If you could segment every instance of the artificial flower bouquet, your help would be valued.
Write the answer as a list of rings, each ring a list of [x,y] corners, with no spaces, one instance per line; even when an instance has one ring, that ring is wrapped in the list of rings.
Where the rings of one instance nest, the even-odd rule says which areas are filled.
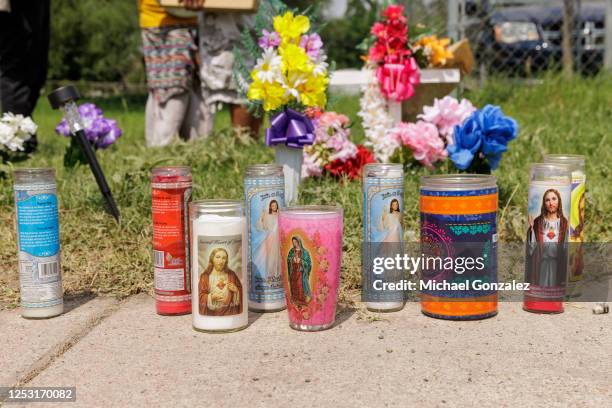
[[[9,167],[4,164],[6,163],[25,160],[27,157],[26,149],[24,143],[31,139],[37,132],[37,126],[30,117],[26,117],[20,114],[15,114],[8,112],[3,114],[0,120],[0,177],[4,177],[5,174],[9,172]]]
[[[115,120],[111,119],[105,118],[101,109],[92,103],[84,103],[77,108],[83,123],[85,135],[94,149],[105,149],[115,143],[118,138],[122,135],[122,131]],[[66,151],[64,157],[64,165],[70,167],[80,163],[85,164],[87,162],[77,142],[71,137],[71,142]],[[55,130],[58,135],[62,135],[68,137],[72,136],[69,125],[64,117],[56,127]]]
[[[332,111],[323,112],[319,109],[309,109],[305,114],[313,121],[315,140],[313,144],[304,148],[302,172],[302,178],[328,175],[338,178],[347,177],[352,180],[359,179],[363,168],[367,164],[375,161],[372,153],[364,145],[357,145],[350,141],[350,122],[347,116]]]
[[[415,25],[410,31],[403,5],[391,4],[382,13],[383,19],[372,26],[370,34],[359,47],[367,53],[366,60],[366,69],[373,70],[381,92],[385,99],[397,102],[401,102],[407,100],[415,94],[415,88],[420,82],[420,68],[444,67],[453,56],[452,52],[449,48],[450,42],[448,38],[439,39],[427,31],[426,27]]]
[[[32,138],[32,137],[37,131],[37,126],[30,117],[25,117],[24,115],[7,112],[3,114],[0,120],[0,153],[24,151],[24,142]]]
[[[504,115],[500,107],[488,105],[479,110],[466,99],[460,101],[450,96],[435,100],[433,105],[424,107],[416,122],[412,123],[402,122],[386,131],[374,128],[366,129],[367,144],[373,147],[375,156],[379,161],[403,163],[407,168],[422,165],[433,170],[436,163],[444,163],[448,158],[457,170],[475,173],[488,173],[498,167],[503,153],[507,151],[507,144],[516,138],[518,133],[518,123],[512,118]],[[361,113],[365,124],[372,126],[373,119],[363,109]]]
[[[249,29],[243,33],[243,43],[246,49],[247,57],[239,50],[235,51],[236,61],[234,75],[237,86],[244,94],[249,104],[249,109],[257,115],[270,114],[270,126],[266,131],[266,144],[276,148],[276,162],[284,166],[286,199],[287,204],[297,200],[297,188],[300,180],[303,152],[302,147],[313,144],[315,139],[313,121],[305,115],[305,109],[315,107],[324,108],[327,102],[327,90],[329,79],[327,57],[324,51],[322,40],[313,28],[312,17],[289,10],[281,1],[272,0],[262,4],[255,18],[254,34]],[[246,58],[256,61],[254,68],[248,71]]]

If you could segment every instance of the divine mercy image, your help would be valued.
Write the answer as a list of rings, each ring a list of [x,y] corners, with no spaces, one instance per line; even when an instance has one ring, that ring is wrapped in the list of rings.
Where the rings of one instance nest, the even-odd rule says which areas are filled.
[[[567,270],[565,254],[566,249],[564,245],[568,237],[568,221],[563,212],[563,200],[560,191],[556,189],[547,189],[542,196],[540,210],[540,214],[534,219],[530,213],[528,218],[529,226],[527,234],[528,250],[527,275],[532,284],[546,287],[559,286],[564,282]]]
[[[254,261],[259,269],[259,271],[264,278],[278,277],[280,273],[280,248],[278,236],[278,215],[279,205],[277,200],[271,199],[267,206],[263,208],[257,222],[256,227],[257,231],[265,237],[257,248]]]
[[[219,247],[212,250],[209,257],[208,265],[200,277],[198,286],[199,300],[199,311],[200,315],[216,316],[223,316],[241,314],[243,309],[242,298],[243,289],[239,278],[235,272],[229,268],[228,264],[229,256],[226,249]]]
[[[309,252],[303,245],[301,238],[294,236],[292,238],[292,246],[288,253],[287,260],[289,288],[290,292],[290,298],[292,303],[297,306],[307,306],[311,299],[310,276],[312,265],[311,257]]]
[[[393,198],[389,204],[388,210],[383,209],[378,227],[379,231],[384,231],[385,236],[382,242],[400,242],[402,234],[401,213],[399,199]]]

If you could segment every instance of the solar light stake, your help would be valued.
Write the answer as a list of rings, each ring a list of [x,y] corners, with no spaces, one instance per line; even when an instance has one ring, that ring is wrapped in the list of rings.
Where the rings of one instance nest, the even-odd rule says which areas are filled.
[[[110,212],[119,223],[120,219],[120,214],[102,170],[98,162],[94,151],[84,131],[84,127],[76,103],[80,96],[75,86],[69,85],[57,89],[48,95],[48,99],[53,109],[61,109],[68,124],[72,134],[78,142],[89,164],[101,192],[105,199]]]

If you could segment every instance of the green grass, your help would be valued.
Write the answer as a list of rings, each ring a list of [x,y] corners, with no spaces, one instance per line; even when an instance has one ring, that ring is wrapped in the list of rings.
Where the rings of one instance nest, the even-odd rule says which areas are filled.
[[[57,172],[60,208],[63,279],[66,294],[107,293],[123,296],[152,289],[150,198],[149,175],[151,168],[158,165],[190,165],[194,175],[194,198],[241,198],[243,173],[246,165],[273,161],[273,151],[261,143],[237,138],[227,129],[230,122],[226,111],[217,116],[217,133],[206,140],[189,143],[177,143],[169,147],[148,149],[144,148],[144,96],[92,100],[104,109],[106,116],[116,118],[125,134],[114,147],[98,154],[123,218],[120,226],[102,210],[102,199],[88,167],[63,168],[63,154],[69,140],[54,134],[53,130],[60,117],[59,113],[51,110],[42,98],[33,119],[40,125],[40,150],[26,161],[15,163],[14,167],[54,167]],[[589,241],[611,241],[610,169],[609,161],[611,157],[609,123],[612,116],[612,75],[603,76],[566,82],[551,77],[541,85],[530,87],[497,81],[480,90],[465,94],[479,107],[487,103],[500,104],[505,113],[517,118],[521,128],[519,138],[513,142],[495,174],[499,180],[500,194],[499,231],[503,241],[522,241],[524,233],[529,163],[540,161],[544,153],[578,153],[586,155],[588,184],[587,237]],[[299,200],[305,203],[337,203],[345,209],[345,217],[342,294],[360,285],[360,183],[313,178],[303,183]],[[8,175],[0,179],[0,233],[3,237],[0,249],[0,309],[18,305],[18,286],[12,181]],[[430,171],[420,169],[406,175],[405,196],[405,223],[408,231],[418,231],[418,178]],[[363,141],[363,131],[357,117],[358,98],[339,97],[331,108],[348,114],[354,121],[353,136],[356,141]]]

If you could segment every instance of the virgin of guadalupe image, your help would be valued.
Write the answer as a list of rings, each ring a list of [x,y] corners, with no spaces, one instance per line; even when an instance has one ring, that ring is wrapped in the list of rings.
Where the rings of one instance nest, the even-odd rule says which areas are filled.
[[[385,232],[385,236],[382,242],[400,242],[402,233],[401,216],[400,205],[398,200],[394,198],[391,200],[388,211],[383,210],[383,212],[379,224],[378,229]]]
[[[529,226],[527,234],[528,251],[527,264],[527,276],[530,283],[545,287],[552,287],[564,284],[567,271],[567,263],[565,243],[568,235],[568,221],[563,214],[561,194],[555,189],[549,189],[543,194],[540,215],[534,219],[529,215]]]
[[[259,246],[255,255],[255,263],[256,265],[265,267],[265,271],[261,271],[264,278],[278,277],[280,273],[279,267],[280,265],[280,248],[278,236],[278,214],[279,206],[277,200],[271,200],[267,208],[262,210],[261,214],[256,224],[256,229],[264,234],[265,237]]]
[[[216,316],[222,316],[233,315],[242,313],[243,308],[242,301],[242,286],[238,277],[235,272],[228,267],[228,254],[226,250],[222,248],[214,248],[210,255],[208,265],[200,277],[198,286],[199,294],[199,312],[201,315]]]
[[[312,265],[310,254],[304,247],[300,238],[296,236],[292,236],[292,245],[287,257],[288,275],[290,294],[290,299],[293,304],[297,306],[307,306],[311,298],[310,282],[309,282]]]

